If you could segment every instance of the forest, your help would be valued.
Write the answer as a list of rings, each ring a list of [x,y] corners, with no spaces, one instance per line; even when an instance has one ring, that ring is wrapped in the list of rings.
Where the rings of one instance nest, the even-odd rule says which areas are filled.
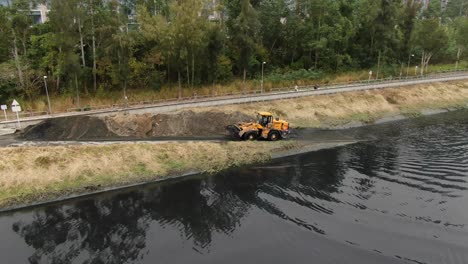
[[[297,79],[317,79],[329,74],[374,69],[376,79],[380,75],[407,75],[410,66],[418,65],[422,75],[430,64],[452,64],[454,69],[468,58],[468,2],[464,0],[450,0],[446,6],[439,0],[431,0],[427,7],[422,1],[409,0],[155,0],[10,0],[0,8],[0,103],[16,96],[27,102],[44,95],[44,76],[46,76],[50,93],[55,96],[94,96],[119,91],[124,97],[132,90],[158,91],[165,86],[175,90],[180,98],[184,91],[205,85],[226,84],[233,81],[258,80],[264,71],[266,80]],[[34,23],[29,11],[32,7],[47,3],[49,12],[45,23]]]

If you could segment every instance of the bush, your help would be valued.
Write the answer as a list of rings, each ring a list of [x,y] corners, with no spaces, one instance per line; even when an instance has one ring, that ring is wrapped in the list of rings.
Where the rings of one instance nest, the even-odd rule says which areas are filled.
[[[96,96],[101,98],[105,98],[107,95],[106,88],[105,90],[105,85],[103,84],[99,84],[99,85],[96,92]]]
[[[308,80],[315,80],[319,79],[323,77],[323,72],[319,71],[300,69],[301,70],[291,71],[286,73],[276,72],[269,74],[265,79],[270,82],[275,83],[286,81]]]
[[[231,79],[232,77],[232,64],[231,60],[227,57],[225,56],[221,56],[218,60],[217,66],[218,68],[217,70],[218,76],[217,76],[219,81],[226,81]]]

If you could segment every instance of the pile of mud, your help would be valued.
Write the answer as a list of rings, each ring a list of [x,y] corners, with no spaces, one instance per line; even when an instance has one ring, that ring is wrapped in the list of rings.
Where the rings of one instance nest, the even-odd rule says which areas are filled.
[[[111,137],[116,137],[117,135],[110,131],[107,127],[106,123],[102,120],[100,118],[87,116],[75,116],[73,117],[65,117],[49,119],[28,127],[21,133],[20,138],[28,140],[67,140],[90,139],[106,138]]]
[[[223,135],[225,126],[242,121],[247,121],[252,120],[252,117],[239,112],[228,113],[213,111],[205,112],[181,111],[181,112],[162,114],[153,114],[133,115],[119,114],[102,118],[87,116],[57,118],[46,120],[36,125],[26,128],[20,137],[27,140],[85,140],[100,139],[123,138],[131,138],[135,139],[142,138],[171,137],[198,137]]]
[[[104,118],[109,130],[120,136],[133,137],[150,137],[173,136],[205,136],[222,135],[226,126],[230,124],[252,119],[252,117],[246,115],[238,112],[229,113],[217,112],[214,111],[206,112],[183,111],[175,113],[150,115],[152,114],[136,115],[131,116],[121,114]]]

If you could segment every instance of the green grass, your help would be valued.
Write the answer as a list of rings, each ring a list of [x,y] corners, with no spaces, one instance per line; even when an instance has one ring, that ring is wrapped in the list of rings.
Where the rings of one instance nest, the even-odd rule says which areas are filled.
[[[431,64],[428,66],[429,70],[429,72],[436,72],[447,71],[451,71],[455,70],[455,63],[452,63],[448,64],[441,64],[431,65]],[[467,69],[468,67],[468,61],[461,61],[458,67],[458,69]],[[412,69],[414,70],[414,68]],[[414,73],[414,71],[412,72]]]

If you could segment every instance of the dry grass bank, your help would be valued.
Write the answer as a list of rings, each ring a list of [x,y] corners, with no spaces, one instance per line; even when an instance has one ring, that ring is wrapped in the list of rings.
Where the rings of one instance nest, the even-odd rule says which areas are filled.
[[[0,208],[15,205],[47,200],[68,195],[72,193],[80,193],[93,191],[109,187],[113,187],[149,181],[189,172],[214,172],[235,166],[264,161],[270,159],[271,150],[289,148],[293,142],[229,142],[224,144],[223,143],[169,143],[155,144],[145,143],[87,146],[32,147],[2,148],[4,154],[0,162]]]
[[[411,116],[419,116],[421,110],[466,107],[468,102],[468,81],[457,81],[426,84],[400,88],[392,88],[379,90],[352,92],[328,95],[313,96],[309,97],[248,104],[196,109],[196,111],[219,111],[228,112],[237,111],[251,115],[260,110],[269,111],[291,122],[293,127],[334,127],[344,125],[351,122],[371,123],[378,119],[399,114]]]

